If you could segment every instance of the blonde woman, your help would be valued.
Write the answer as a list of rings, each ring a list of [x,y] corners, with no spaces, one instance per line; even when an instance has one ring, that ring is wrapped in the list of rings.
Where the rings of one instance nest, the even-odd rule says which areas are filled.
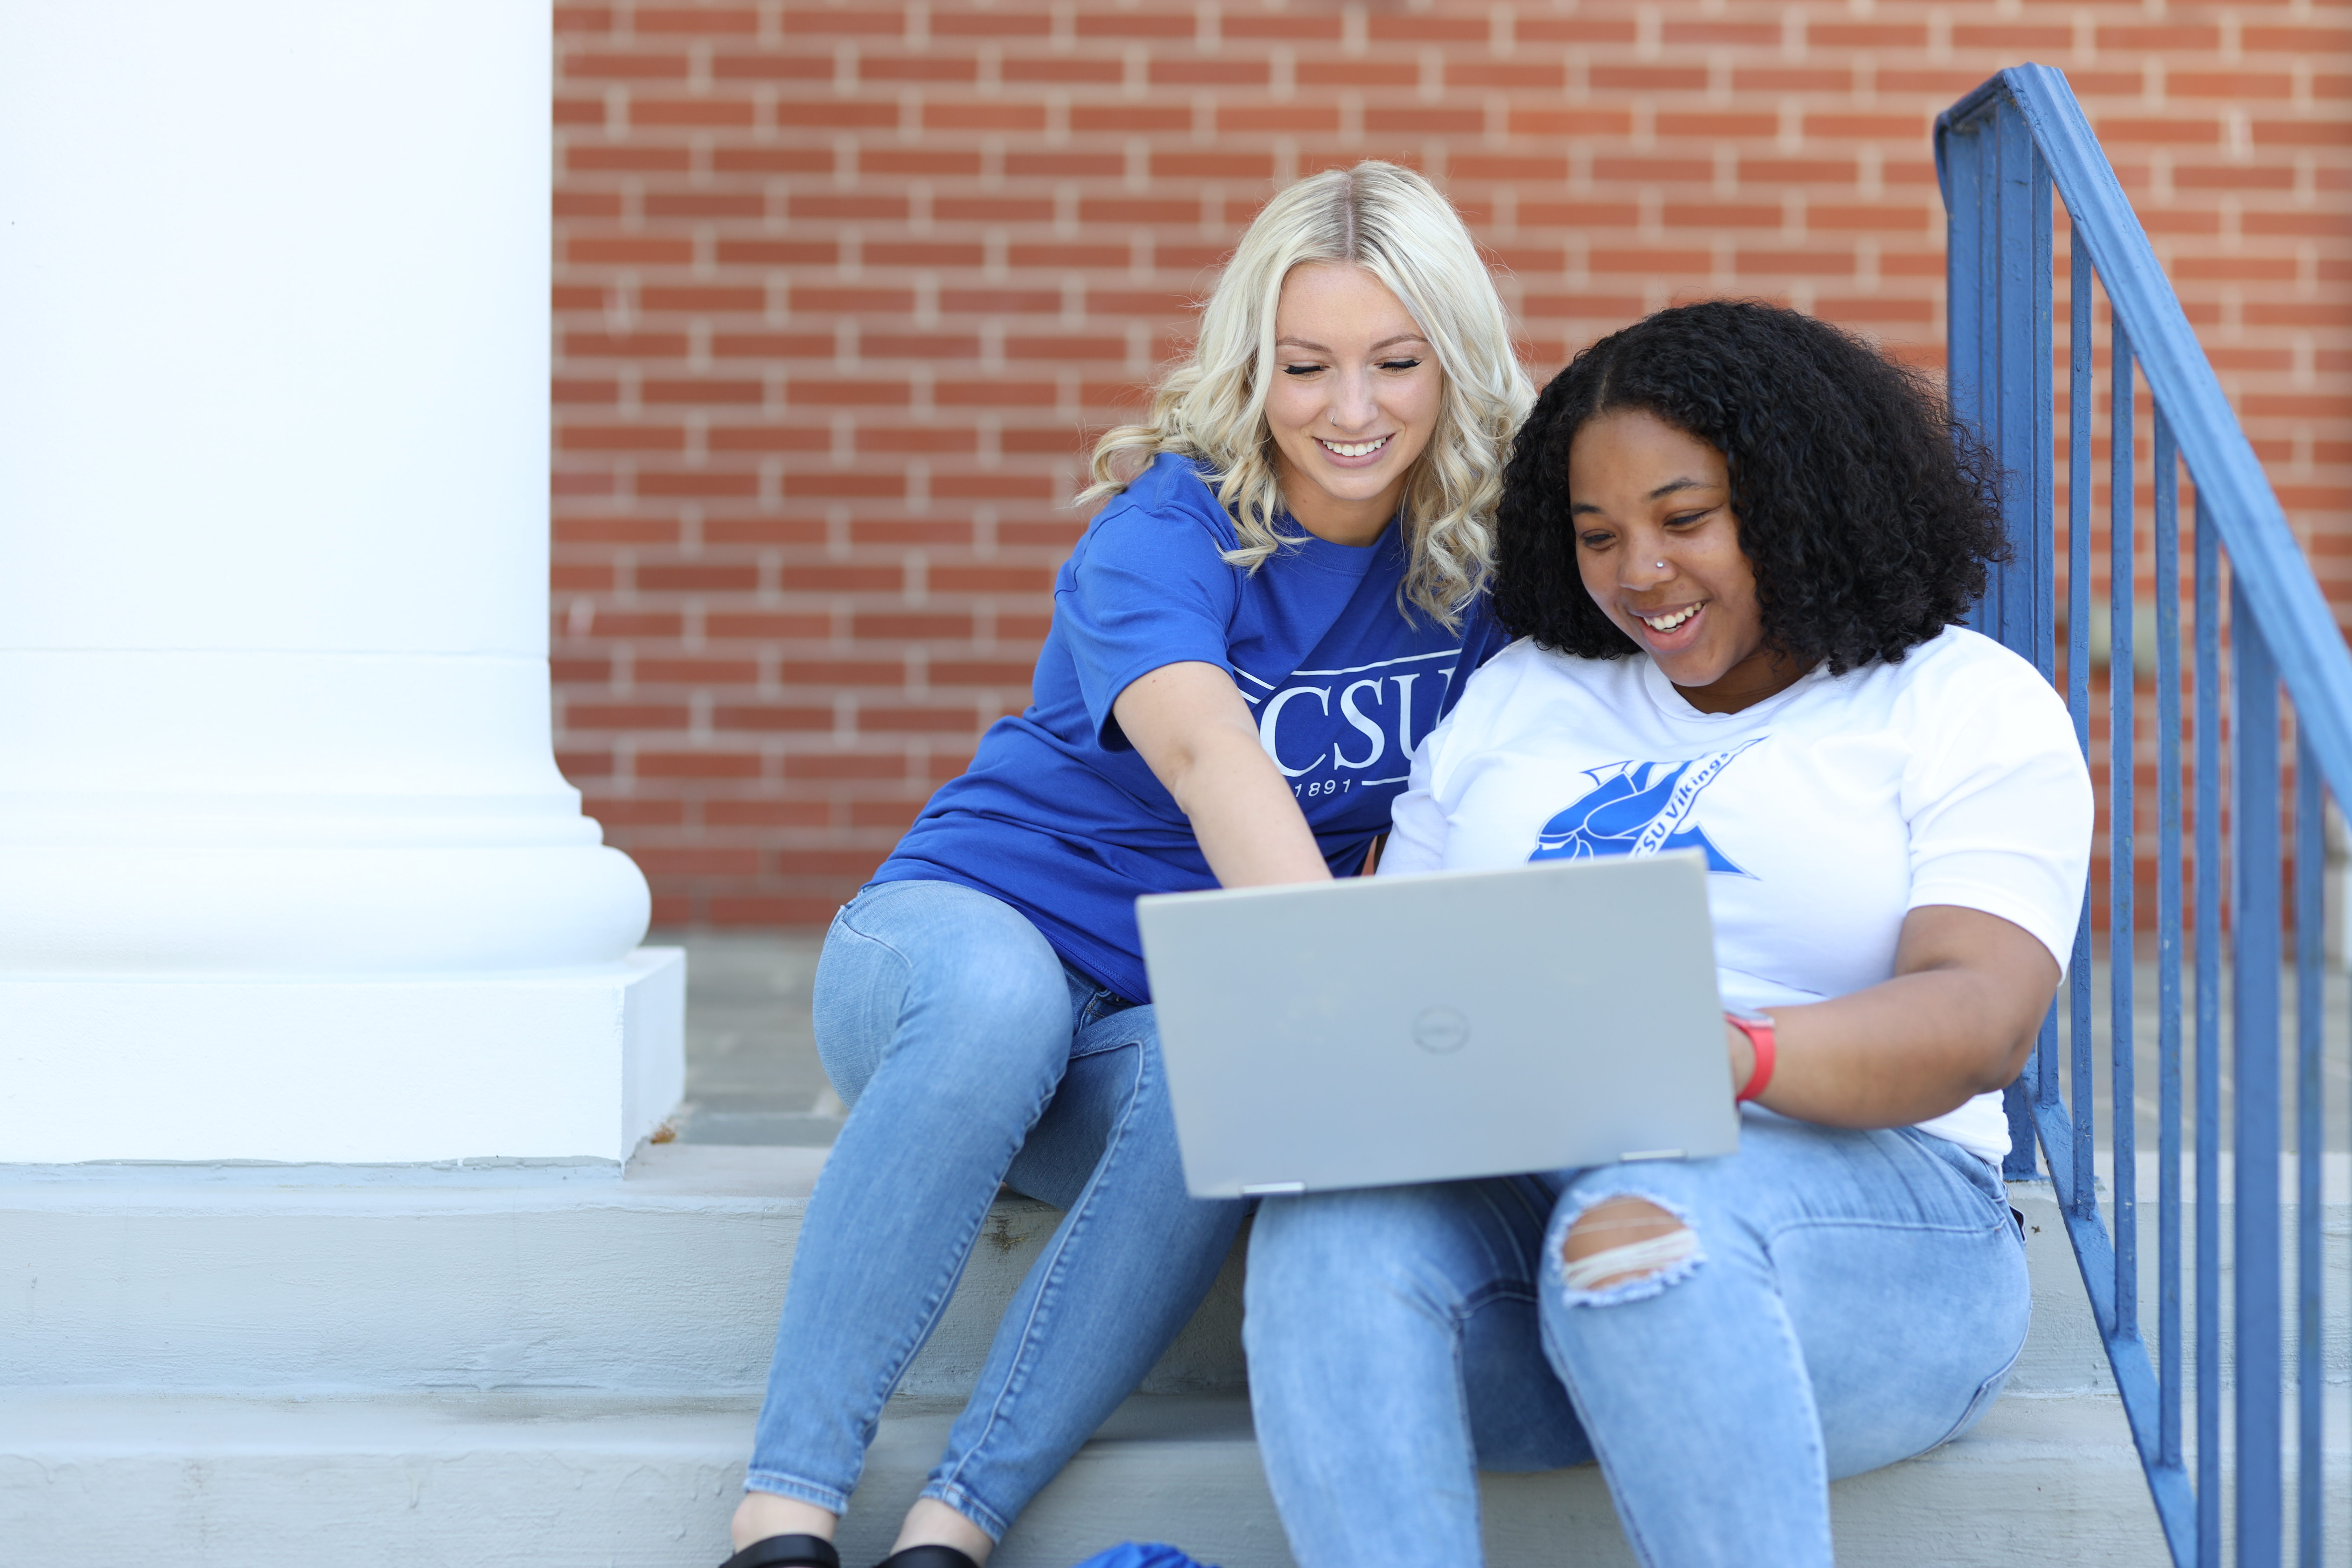
[[[1186,1196],[1161,1076],[1132,901],[1141,893],[1321,879],[1359,871],[1407,778],[1409,755],[1476,664],[1500,645],[1482,601],[1503,450],[1533,394],[1510,349],[1507,315],[1465,228],[1440,194],[1410,171],[1369,162],[1312,177],[1278,195],[1252,224],[1205,307],[1195,353],[1157,388],[1148,420],[1104,437],[1084,500],[1108,498],[1063,569],[1028,710],[991,727],[968,773],[943,787],[829,932],[816,979],[814,1022],[827,1072],[852,1110],[807,1210],[727,1568],[838,1568],[831,1541],[886,1400],[950,1295],[1001,1183],[1066,1211],[1004,1317],[977,1388],[898,1537],[888,1568],[977,1568],[1017,1514],[1138,1383],[1208,1289],[1244,1211]]]

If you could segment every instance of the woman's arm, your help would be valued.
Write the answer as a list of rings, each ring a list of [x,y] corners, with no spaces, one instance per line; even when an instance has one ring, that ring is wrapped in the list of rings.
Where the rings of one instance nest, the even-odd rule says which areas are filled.
[[[1229,674],[1214,664],[1183,661],[1156,668],[1128,685],[1112,705],[1119,729],[1189,817],[1207,863],[1223,887],[1234,888],[1329,879],[1329,870],[1288,784],[1263,747],[1256,724]]]
[[[1906,1125],[1948,1113],[1978,1093],[2003,1088],[2021,1071],[2060,979],[2060,969],[2042,942],[2011,921],[1974,909],[1938,905],[1910,910],[1900,931],[1895,978],[1843,997],[1813,1004],[1766,1009],[1775,1023],[1776,1064],[1759,1103],[1791,1117],[1837,1127],[1878,1128]],[[1755,1068],[1752,1046],[1744,1033],[1726,1024],[1734,1084],[1746,1084]]]

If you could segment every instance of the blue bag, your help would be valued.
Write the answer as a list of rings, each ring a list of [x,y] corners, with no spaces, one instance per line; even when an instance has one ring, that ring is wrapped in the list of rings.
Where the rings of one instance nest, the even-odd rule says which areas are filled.
[[[1108,1550],[1077,1564],[1076,1568],[1210,1568],[1176,1548],[1166,1544],[1128,1542]]]

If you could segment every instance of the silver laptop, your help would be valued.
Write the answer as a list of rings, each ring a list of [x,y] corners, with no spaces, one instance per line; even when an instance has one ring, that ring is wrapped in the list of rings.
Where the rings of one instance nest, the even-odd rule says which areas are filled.
[[[1189,1189],[1197,1197],[1226,1197],[1455,1179],[1636,1160],[1731,1153],[1738,1143],[1700,854],[1552,862],[1507,869],[1141,897],[1137,910]]]

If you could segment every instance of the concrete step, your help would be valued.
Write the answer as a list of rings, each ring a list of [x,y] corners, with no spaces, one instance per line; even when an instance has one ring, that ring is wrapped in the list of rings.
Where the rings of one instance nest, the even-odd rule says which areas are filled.
[[[620,1179],[537,1168],[367,1173],[226,1167],[170,1172],[141,1167],[0,1182],[0,1385],[381,1394],[459,1389],[556,1388],[727,1397],[760,1387],[808,1194],[825,1154],[823,1149],[669,1145],[646,1149]],[[996,1205],[950,1310],[900,1390],[913,1398],[960,1398],[970,1390],[1000,1312],[1058,1217],[1048,1205],[1010,1198]],[[2011,1199],[2025,1215],[2037,1301],[2033,1333],[2010,1386],[2021,1394],[2073,1395],[2113,1389],[2070,1249],[2045,1184],[2019,1184]],[[1231,1392],[1244,1387],[1237,1256],[1197,1318],[1145,1383],[1145,1392]]]
[[[0,1396],[0,1563],[31,1568],[112,1561],[168,1562],[194,1568],[310,1568],[347,1560],[391,1568],[710,1568],[720,1561],[755,1411],[749,1403],[545,1393],[304,1400],[100,1394]],[[1853,1568],[1969,1568],[2056,1563],[2144,1568],[2165,1561],[2136,1459],[2113,1403],[2090,1398],[2004,1399],[1969,1436],[1923,1458],[1832,1487],[1840,1563]],[[1131,1399],[1021,1521],[993,1561],[1002,1568],[1063,1568],[1123,1539],[1165,1539],[1223,1568],[1286,1568],[1291,1563],[1263,1479],[1244,1399],[1231,1395],[1143,1395]],[[1575,1563],[1581,1568],[1628,1568],[1633,1563],[1596,1469],[1485,1479],[1488,1560],[1498,1568]],[[905,1401],[884,1426],[843,1533],[844,1560],[858,1568],[877,1561],[941,1445],[953,1412]]]
[[[803,1214],[825,1150],[669,1145],[647,1148],[622,1178],[542,1168],[364,1173],[237,1167],[169,1172],[140,1167],[0,1181],[0,1385],[374,1394],[448,1389],[577,1388],[736,1397],[761,1386]],[[1001,1311],[1059,1216],[1049,1205],[1011,1198],[996,1205],[949,1312],[901,1387],[908,1397],[960,1398],[969,1392]],[[1237,1258],[1198,1318],[1145,1384],[1156,1392],[1242,1387]]]
[[[133,1547],[194,1563],[317,1564],[352,1547],[383,1563],[715,1563],[740,1479],[784,1279],[823,1150],[670,1145],[647,1150],[622,1179],[541,1168],[397,1171],[119,1168],[0,1179],[0,1565],[46,1568]],[[1838,1486],[1843,1562],[2157,1563],[2163,1553],[2074,1261],[2045,1185],[2011,1190],[2027,1220],[2037,1317],[2008,1395],[1976,1433],[1934,1456]],[[1286,1561],[1246,1426],[1237,1252],[1202,1310],[1118,1417],[1043,1499],[998,1559],[1004,1568],[1069,1563],[1118,1539],[1169,1538],[1224,1568]],[[1007,1199],[993,1211],[953,1305],[895,1399],[847,1536],[853,1557],[877,1558],[976,1374],[998,1315],[1057,1217],[1045,1205]],[[1597,1474],[1488,1479],[1495,1562],[1559,1562],[1563,1539],[1591,1540],[1580,1563],[1627,1562]]]

